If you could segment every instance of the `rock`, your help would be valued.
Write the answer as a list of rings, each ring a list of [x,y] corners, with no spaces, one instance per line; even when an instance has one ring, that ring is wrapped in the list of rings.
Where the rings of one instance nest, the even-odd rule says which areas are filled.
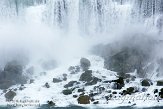
[[[77,98],[79,96],[77,95],[73,95],[73,98]]]
[[[79,104],[90,104],[90,97],[87,95],[83,95],[81,96],[77,99],[77,100]]]
[[[84,72],[80,77],[79,81],[82,81],[89,82],[93,79],[92,74],[92,70],[88,70]]]
[[[126,79],[126,83],[129,83],[131,81],[128,79]]]
[[[99,94],[100,93],[90,93],[89,96],[92,97],[93,97]]]
[[[78,92],[84,92],[85,91],[84,88],[82,89],[78,89]]]
[[[85,58],[81,58],[80,61],[80,65],[83,70],[84,71],[88,70],[91,65],[90,61],[89,60]]]
[[[145,92],[148,90],[146,88],[141,88],[143,89],[140,91]]]
[[[128,94],[130,95],[136,92],[135,88],[134,87],[131,87],[127,88],[127,89],[122,91],[121,95],[125,95]]]
[[[116,80],[111,81],[116,83],[115,84],[114,88],[117,89],[122,89],[120,88],[124,87],[124,81],[123,77],[120,77]]]
[[[163,86],[163,80],[159,80],[161,81],[157,81],[157,86]]]
[[[131,94],[130,95],[135,92],[135,88],[134,87],[131,87],[127,88],[127,94]]]
[[[7,101],[9,100],[13,100],[13,99],[16,95],[16,93],[15,92],[10,90],[10,91],[5,94],[5,97]]]
[[[89,85],[94,85],[98,83],[96,82],[101,82],[102,80],[96,77],[93,77],[93,80],[89,82],[88,82],[84,85],[88,86]]]
[[[18,84],[22,84],[26,83],[26,78],[24,77],[22,73],[23,73],[23,65],[19,62],[15,60],[13,61],[11,61],[6,64],[3,71],[0,72],[0,89],[6,89],[13,85]]]
[[[131,81],[135,81],[136,77],[134,76],[132,76],[131,79]]]
[[[58,63],[54,60],[47,60],[45,61],[41,64],[41,67],[46,70],[51,70],[55,68],[56,68],[57,64]]]
[[[161,98],[163,98],[163,92],[159,92],[160,99]]]
[[[63,77],[66,78],[67,78],[67,74],[63,74]]]
[[[50,85],[47,83],[45,83],[45,87],[48,88],[50,88]]]
[[[141,82],[142,87],[143,86],[150,86],[150,84],[149,80],[145,79]]]
[[[163,88],[161,88],[160,91],[163,92]]]
[[[62,82],[62,80],[55,78],[53,78],[53,82],[56,83]]]
[[[52,101],[47,101],[48,105],[51,106],[55,106],[55,103]]]
[[[68,88],[73,86],[74,84],[78,84],[78,82],[76,81],[70,81],[68,84],[64,85],[64,88]]]
[[[113,91],[112,94],[117,94],[117,92],[115,91]]]
[[[30,84],[34,83],[34,79],[30,79]]]
[[[70,74],[75,74],[79,72],[80,72],[80,67],[78,66],[70,66],[68,70],[70,72],[72,73]]]
[[[156,93],[158,93],[158,89],[155,89],[154,91],[154,95]]]
[[[64,76],[63,81],[67,81],[67,78],[65,77]]]
[[[70,89],[66,89],[61,92],[65,95],[69,95],[72,94],[72,90]]]
[[[99,101],[95,101],[95,102],[92,103],[94,104],[99,104]]]

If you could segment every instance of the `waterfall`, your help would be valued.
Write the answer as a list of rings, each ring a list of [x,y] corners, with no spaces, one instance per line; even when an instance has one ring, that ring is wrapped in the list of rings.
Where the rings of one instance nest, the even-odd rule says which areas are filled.
[[[24,19],[24,15],[25,16],[28,9],[29,8],[33,7],[34,11],[36,6],[44,6],[44,10],[43,11],[39,11],[41,15],[42,16],[39,16],[41,20],[41,22],[61,29],[69,31],[73,30],[72,28],[76,29],[76,31],[80,31],[82,33],[88,34],[107,33],[113,30],[126,27],[128,25],[142,24],[147,26],[151,28],[155,25],[157,17],[158,16],[163,13],[163,1],[161,0],[1,0],[0,3],[0,19],[1,21],[8,20],[19,20],[16,18]],[[32,15],[32,13],[30,17],[29,15],[26,19],[30,20]]]

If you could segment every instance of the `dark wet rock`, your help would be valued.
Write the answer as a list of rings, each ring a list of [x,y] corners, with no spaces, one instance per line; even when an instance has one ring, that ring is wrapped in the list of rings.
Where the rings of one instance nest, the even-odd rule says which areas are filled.
[[[89,96],[91,97],[93,97],[100,94],[98,93],[90,93]]]
[[[111,81],[116,83],[113,85],[115,85],[114,88],[117,89],[122,89],[120,88],[124,87],[124,81],[123,77],[120,77],[116,80]]]
[[[132,76],[131,79],[131,81],[135,81],[136,77],[134,76]]]
[[[44,86],[47,88],[50,88],[50,85],[47,83],[46,82]]]
[[[67,81],[67,78],[65,77],[64,76],[63,81]]]
[[[4,88],[3,93],[6,93],[8,91],[5,89]]]
[[[154,95],[156,93],[158,93],[158,89],[155,89],[154,91]]]
[[[79,104],[90,104],[90,97],[87,95],[83,95],[81,96],[77,99],[77,100]]]
[[[95,101],[95,99],[93,98],[91,98],[91,102]]]
[[[51,70],[57,67],[57,62],[54,60],[46,60],[48,61],[44,61],[41,65],[42,68],[46,70]]]
[[[83,70],[84,71],[88,70],[91,65],[90,61],[89,60],[85,58],[81,58],[80,61],[80,65]]]
[[[34,83],[34,79],[30,79],[30,83],[29,81],[30,84]]]
[[[157,86],[163,86],[163,80],[159,80],[161,81],[157,81]]]
[[[117,92],[115,91],[113,91],[112,94],[117,94]]]
[[[144,86],[150,86],[150,81],[147,79],[143,79],[145,80],[141,81],[141,85]]]
[[[80,72],[80,67],[78,66],[70,66],[68,70],[70,72],[72,73],[70,74],[75,74],[79,72]]]
[[[161,88],[160,91],[163,92],[163,88]]]
[[[84,92],[85,91],[84,88],[82,89],[78,89],[78,92]]]
[[[79,83],[76,81],[70,81],[68,84],[64,85],[64,88],[74,87],[72,86]]]
[[[126,79],[126,83],[129,83],[130,81],[130,79]]]
[[[99,101],[95,101],[95,102],[92,103],[94,104],[99,104]]]
[[[67,74],[63,74],[63,77],[67,77]]]
[[[62,82],[62,80],[55,78],[53,78],[53,83],[57,83]]]
[[[107,44],[108,45],[103,45],[101,44],[94,47],[93,52],[98,55],[102,56],[104,59],[104,65],[107,69],[118,72],[119,76],[123,76],[127,73],[134,72],[136,68],[137,70],[138,76],[143,77],[145,77],[146,73],[146,70],[142,68],[144,68],[153,58],[152,57],[154,48],[158,43],[151,37],[147,37],[142,34],[143,35],[133,35],[132,37],[128,37],[123,40],[120,40],[116,42]],[[98,47],[98,52],[97,50]]]
[[[73,98],[77,98],[79,96],[77,95],[73,95]]]
[[[163,92],[159,92],[159,97],[162,98],[163,98]]]
[[[81,75],[79,81],[82,81],[89,82],[93,79],[92,74],[92,70],[88,70],[86,71],[82,74]]]
[[[98,83],[96,82],[101,82],[102,80],[96,77],[93,77],[93,80],[89,82],[88,82],[84,85],[88,86],[89,85],[94,85]]]
[[[13,99],[16,95],[16,93],[15,92],[10,90],[10,91],[5,94],[6,101],[7,100],[13,100]]]
[[[13,85],[18,84],[22,84],[26,83],[26,79],[27,80],[23,74],[23,66],[20,62],[13,60],[15,61],[11,61],[6,64],[3,71],[0,72],[0,89],[6,89]]]
[[[134,72],[135,69],[137,69],[137,70],[140,75],[145,73],[143,69],[143,67],[144,67],[147,60],[147,57],[145,57],[146,55],[149,56],[147,54],[140,51],[139,49],[135,48],[123,48],[121,51],[112,56],[108,59],[105,60],[105,67],[110,70],[114,71],[119,72],[119,75],[123,77],[125,77],[125,73]],[[142,76],[144,76],[143,74]]]
[[[129,94],[130,95],[136,92],[135,88],[134,87],[131,87],[127,88],[127,89],[122,91],[121,95],[125,95]]]
[[[23,90],[27,87],[22,86],[18,88],[20,89],[18,90]]]
[[[145,92],[148,90],[146,88],[141,88],[143,89],[140,91]]]
[[[65,95],[69,95],[72,94],[72,90],[70,89],[66,89],[61,92]]]
[[[55,103],[52,101],[47,101],[48,105],[51,106],[55,106]]]

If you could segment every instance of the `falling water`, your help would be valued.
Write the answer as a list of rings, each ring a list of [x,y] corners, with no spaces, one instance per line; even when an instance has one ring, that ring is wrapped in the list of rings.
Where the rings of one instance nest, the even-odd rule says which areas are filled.
[[[72,30],[72,28],[74,28],[78,31],[88,34],[106,33],[119,28],[122,28],[127,25],[141,24],[142,22],[144,25],[150,22],[148,22],[149,19],[152,24],[147,25],[155,25],[155,21],[158,15],[162,14],[163,10],[163,1],[161,0],[1,0],[0,5],[0,17],[1,21],[4,20],[8,19],[13,20],[13,19],[17,20],[18,17],[24,20],[23,16],[24,17],[26,13],[29,8],[33,7],[34,11],[36,7],[41,6],[40,10],[44,7],[44,11],[40,11],[41,13],[41,22],[44,23],[63,29],[65,29],[68,31]],[[26,19],[30,21],[33,15],[31,13],[31,16],[29,16]]]

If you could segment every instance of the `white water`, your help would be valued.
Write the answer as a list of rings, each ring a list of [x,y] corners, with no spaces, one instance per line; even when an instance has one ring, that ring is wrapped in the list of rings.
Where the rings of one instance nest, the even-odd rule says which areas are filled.
[[[20,49],[27,50],[28,54],[33,56],[33,54],[40,56],[40,54],[45,54],[45,56],[65,60],[71,56],[81,56],[86,53],[90,46],[97,42],[102,41],[109,42],[106,40],[112,40],[117,39],[121,37],[124,32],[130,31],[137,28],[142,28],[139,30],[151,31],[155,31],[157,23],[156,21],[163,10],[162,4],[162,0],[143,0],[141,3],[141,0],[83,0],[0,0],[0,26],[1,52],[5,53],[0,55],[8,55],[11,50]]]

